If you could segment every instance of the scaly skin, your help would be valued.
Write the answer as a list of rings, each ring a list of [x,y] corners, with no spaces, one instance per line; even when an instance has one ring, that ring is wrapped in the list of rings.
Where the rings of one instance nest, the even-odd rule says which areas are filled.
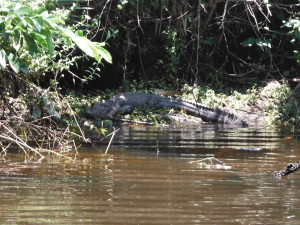
[[[126,93],[117,95],[110,99],[100,102],[96,103],[92,108],[86,111],[87,115],[94,118],[103,118],[116,115],[117,114],[128,114],[132,112],[136,107],[140,107],[146,105],[150,105],[156,108],[165,108],[163,107],[173,108],[179,110],[184,110],[187,114],[202,118],[205,122],[216,122],[230,124],[247,125],[247,123],[234,115],[226,112],[219,109],[215,109],[202,106],[201,105],[185,101],[179,99],[171,98],[166,97],[152,94],[138,93]]]

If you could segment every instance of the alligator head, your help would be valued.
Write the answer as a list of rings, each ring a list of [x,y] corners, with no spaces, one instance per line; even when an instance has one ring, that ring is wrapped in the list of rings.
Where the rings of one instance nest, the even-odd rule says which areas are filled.
[[[108,117],[113,115],[116,114],[117,110],[112,101],[108,100],[107,101],[95,103],[93,107],[87,110],[86,109],[86,114],[91,117],[94,118]]]

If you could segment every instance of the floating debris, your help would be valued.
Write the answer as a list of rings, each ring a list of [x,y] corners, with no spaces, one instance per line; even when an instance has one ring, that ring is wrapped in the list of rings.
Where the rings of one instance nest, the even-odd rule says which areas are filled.
[[[280,179],[282,176],[286,176],[296,171],[300,168],[300,160],[299,162],[291,163],[288,164],[287,167],[282,170],[278,171],[274,171],[274,173],[275,177]]]
[[[232,169],[232,166],[225,165],[224,162],[213,157],[208,157],[200,160],[192,161],[188,162],[192,164],[197,164],[197,166],[199,166],[203,168],[212,169],[220,169],[227,170]]]

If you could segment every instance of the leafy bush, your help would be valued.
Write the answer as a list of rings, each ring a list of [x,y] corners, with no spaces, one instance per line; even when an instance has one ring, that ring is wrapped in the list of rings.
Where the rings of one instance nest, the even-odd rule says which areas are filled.
[[[62,97],[57,86],[56,76],[58,72],[67,68],[77,60],[70,53],[76,45],[80,49],[88,56],[95,59],[99,64],[103,59],[111,64],[112,60],[110,53],[104,48],[105,42],[100,43],[91,41],[85,37],[83,31],[77,30],[71,27],[67,27],[65,23],[68,14],[68,10],[63,10],[64,13],[59,14],[55,9],[51,1],[44,0],[32,1],[17,0],[13,1],[5,0],[0,3],[0,103],[2,111],[1,113],[0,130],[1,134],[0,143],[1,150],[5,151],[13,144],[17,144],[27,155],[27,150],[34,152],[42,158],[44,157],[40,152],[26,143],[32,143],[40,149],[58,149],[63,150],[71,143],[76,148],[74,139],[79,139],[82,141],[87,141],[71,108],[69,103]],[[47,88],[43,89],[37,85],[42,74],[49,71],[52,76]],[[70,120],[61,121],[61,115],[65,112],[70,112]],[[75,126],[65,123],[71,121]],[[57,128],[67,127],[66,129],[57,129]]]
[[[111,57],[108,51],[103,48],[106,43],[101,43],[93,42],[85,38],[82,31],[78,31],[74,32],[70,29],[64,27],[65,21],[59,16],[51,14],[44,6],[33,10],[31,6],[9,1],[4,4],[0,5],[0,64],[2,71],[7,69],[6,65],[8,63],[11,69],[16,73],[22,72],[26,74],[29,74],[28,66],[31,64],[30,59],[35,58],[41,53],[47,52],[50,58],[54,59],[55,51],[55,44],[54,40],[65,36],[67,39],[65,43],[68,47],[73,42],[85,53],[89,56],[94,58],[99,62],[103,59],[111,63],[112,61]]]

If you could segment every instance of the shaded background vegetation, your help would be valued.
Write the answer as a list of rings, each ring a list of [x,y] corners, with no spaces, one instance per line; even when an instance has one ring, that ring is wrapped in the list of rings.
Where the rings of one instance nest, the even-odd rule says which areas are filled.
[[[123,90],[159,88],[193,92],[195,86],[184,88],[189,85],[199,85],[198,93],[202,93],[202,87],[209,86],[215,90],[222,92],[228,87],[235,89],[252,87],[253,83],[263,82],[276,79],[275,88],[280,89],[279,79],[284,85],[283,100],[279,100],[274,118],[279,118],[284,115],[298,125],[300,120],[299,99],[293,98],[296,88],[289,94],[291,89],[285,82],[299,82],[299,69],[300,59],[299,44],[300,34],[299,1],[295,0],[210,0],[180,0],[176,1],[166,0],[45,0],[3,0],[0,4],[0,94],[1,117],[0,124],[0,146],[4,154],[12,146],[40,154],[27,143],[33,143],[41,149],[65,149],[71,145],[77,148],[73,138],[88,141],[85,137],[76,115],[91,104],[84,96],[74,100],[76,107],[72,107],[64,94],[73,88],[77,94],[82,90],[93,93],[98,89],[114,88]],[[209,100],[213,103],[216,98],[219,102],[221,97],[213,91],[207,91]],[[84,107],[76,105],[85,100]],[[236,105],[237,101],[231,100]]]
[[[95,80],[86,84],[85,87],[92,88],[109,88],[126,87],[127,82],[138,81],[150,82],[152,86],[164,88],[180,88],[183,83],[193,84],[208,83],[218,88],[239,85],[245,85],[270,79],[293,79],[299,75],[299,68],[297,64],[297,50],[299,50],[299,1],[291,0],[255,1],[233,0],[229,1],[181,0],[177,1],[165,0],[148,1],[144,0],[96,0],[88,2],[83,1],[79,3],[74,15],[70,17],[70,23],[81,21],[79,26],[85,29],[88,37],[95,41],[106,41],[109,45],[109,50],[113,57],[113,65],[96,65],[92,60],[85,58],[78,61],[78,66],[71,69],[79,76]],[[59,6],[63,6],[62,1]],[[67,7],[71,5],[63,5]]]

